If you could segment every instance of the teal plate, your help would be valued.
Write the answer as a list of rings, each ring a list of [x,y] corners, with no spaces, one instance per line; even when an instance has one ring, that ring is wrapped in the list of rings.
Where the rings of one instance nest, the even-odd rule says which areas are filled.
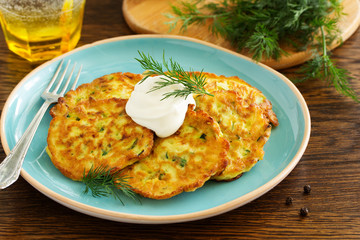
[[[79,84],[90,82],[96,78],[114,72],[127,72],[140,73],[144,71],[135,59],[139,56],[138,51],[148,53],[156,59],[161,61],[164,50],[167,57],[171,57],[186,69],[201,70],[227,76],[238,76],[263,92],[266,97],[272,102],[274,112],[278,115],[279,126],[274,128],[268,141],[265,146],[265,157],[249,172],[244,174],[240,179],[230,182],[217,182],[209,181],[201,188],[193,192],[187,192],[166,200],[156,200],[141,198],[141,204],[124,197],[125,206],[113,198],[95,198],[90,195],[83,194],[84,185],[64,177],[53,165],[45,152],[47,133],[51,117],[47,113],[42,121],[26,156],[21,174],[24,179],[41,192],[52,199],[74,210],[93,216],[115,221],[135,223],[170,223],[190,221],[210,217],[226,212],[243,205],[259,197],[271,189],[284,179],[298,163],[308,144],[310,133],[310,116],[306,103],[298,90],[286,77],[264,65],[255,63],[250,59],[238,54],[215,45],[191,38],[166,35],[135,35],[104,40],[81,47],[43,64],[31,72],[18,84],[9,97],[4,107],[1,118],[1,140],[6,153],[12,149],[21,136],[43,102],[39,96],[47,85],[61,59],[68,59],[83,64],[83,69]]]

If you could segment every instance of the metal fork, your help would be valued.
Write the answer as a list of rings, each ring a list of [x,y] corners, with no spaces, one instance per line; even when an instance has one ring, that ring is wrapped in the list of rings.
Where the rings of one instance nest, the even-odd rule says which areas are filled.
[[[19,177],[23,162],[29,147],[37,129],[46,111],[51,104],[57,102],[59,97],[63,96],[70,83],[73,74],[75,69],[76,63],[74,65],[71,72],[62,88],[61,92],[57,93],[62,84],[69,66],[70,60],[68,61],[64,70],[62,73],[58,82],[54,89],[50,93],[50,90],[53,86],[62,68],[64,60],[62,60],[57,69],[53,77],[47,87],[41,95],[41,96],[45,101],[26,130],[25,132],[15,146],[8,155],[3,161],[0,165],[0,189],[5,189],[16,181]],[[75,89],[78,80],[82,69],[81,65],[74,82],[73,83],[71,89]]]

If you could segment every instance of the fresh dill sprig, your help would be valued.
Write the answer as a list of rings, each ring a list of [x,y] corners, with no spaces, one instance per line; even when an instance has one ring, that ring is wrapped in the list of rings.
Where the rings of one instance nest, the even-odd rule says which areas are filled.
[[[283,49],[283,45],[289,47],[291,51],[303,51],[309,48],[314,51],[314,59],[302,68],[303,80],[311,78],[321,79],[331,84],[341,93],[357,101],[359,99],[348,83],[351,78],[350,74],[347,70],[337,67],[329,55],[327,48],[335,41],[341,41],[337,23],[343,14],[341,0],[257,0],[222,0],[209,3],[203,0],[188,1],[180,1],[178,6],[172,5],[172,13],[168,13],[170,30],[174,29],[177,24],[181,24],[180,31],[186,31],[191,24],[203,24],[208,20],[210,21],[209,30],[216,35],[220,35],[232,43],[237,50],[249,52],[254,60],[259,61],[263,59],[273,59],[277,60],[283,55],[289,54]]]
[[[202,71],[199,73],[195,73],[190,68],[190,72],[186,71],[181,67],[179,63],[175,62],[171,57],[168,62],[165,58],[165,53],[163,53],[163,58],[162,63],[156,61],[153,57],[142,52],[138,51],[141,59],[135,58],[141,65],[146,72],[144,73],[145,77],[142,81],[143,81],[150,76],[155,75],[160,75],[165,77],[161,77],[161,81],[156,82],[156,85],[149,92],[155,91],[164,87],[171,85],[177,84],[181,84],[185,87],[182,89],[177,89],[171,92],[165,93],[163,99],[173,96],[174,97],[181,97],[185,98],[192,93],[197,94],[206,94],[212,96],[214,96],[205,90],[206,78]]]
[[[360,102],[360,100],[354,91],[350,86],[348,80],[352,78],[348,70],[341,68],[337,67],[334,61],[329,57],[326,42],[324,28],[320,27],[321,31],[322,41],[322,52],[321,56],[318,52],[315,52],[314,58],[301,67],[299,73],[301,77],[298,80],[299,82],[304,81],[311,79],[321,79],[334,86],[337,91],[342,94],[351,98],[356,102]]]
[[[105,166],[100,166],[95,168],[91,167],[87,174],[84,170],[83,177],[81,181],[85,184],[84,194],[87,194],[90,190],[93,197],[105,197],[112,196],[119,201],[124,205],[120,192],[121,192],[128,197],[134,200],[140,201],[136,193],[134,193],[131,186],[127,182],[128,177],[123,175],[121,170],[116,169]]]

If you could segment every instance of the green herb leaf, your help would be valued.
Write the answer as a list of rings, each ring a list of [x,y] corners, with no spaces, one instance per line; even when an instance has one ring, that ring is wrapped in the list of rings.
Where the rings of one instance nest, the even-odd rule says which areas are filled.
[[[169,62],[165,60],[165,53],[163,53],[163,59],[162,63],[157,62],[154,58],[139,51],[140,59],[136,58],[146,72],[144,74],[146,75],[142,82],[148,77],[154,75],[159,75],[164,76],[160,81],[156,82],[157,85],[153,87],[150,91],[155,91],[164,87],[175,84],[182,84],[184,87],[184,89],[178,89],[171,92],[165,93],[163,99],[173,96],[174,97],[181,97],[185,98],[192,93],[197,94],[206,94],[212,96],[214,96],[205,90],[206,78],[202,71],[198,74],[192,72],[194,70],[186,71],[181,67],[179,63],[176,62],[170,57]]]
[[[84,172],[83,177],[81,181],[85,184],[84,194],[88,194],[90,190],[93,197],[106,197],[111,196],[120,201],[124,206],[124,202],[121,198],[121,192],[128,197],[141,203],[136,193],[134,193],[131,186],[127,182],[128,177],[124,176],[122,173],[122,171],[114,168],[110,168],[106,166],[100,166],[96,168],[91,167],[87,174]]]
[[[349,80],[352,78],[348,70],[338,67],[334,61],[329,57],[327,49],[327,42],[325,36],[324,28],[320,26],[322,37],[322,56],[317,51],[315,54],[313,60],[309,61],[302,67],[298,73],[301,77],[296,81],[300,81],[299,82],[311,79],[321,79],[327,82],[328,84],[333,85],[336,90],[340,93],[351,98],[356,102],[360,102],[359,98],[349,84]]]

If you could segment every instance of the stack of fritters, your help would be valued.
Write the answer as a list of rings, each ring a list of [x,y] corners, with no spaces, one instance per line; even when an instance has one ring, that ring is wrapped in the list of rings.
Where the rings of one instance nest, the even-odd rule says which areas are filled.
[[[169,198],[184,191],[193,191],[202,186],[208,180],[229,181],[240,177],[242,173],[250,170],[264,155],[263,147],[270,135],[272,125],[277,127],[278,121],[270,103],[260,91],[236,77],[227,77],[206,73],[207,81],[206,89],[215,96],[202,95],[194,96],[196,101],[196,108],[189,106],[184,123],[176,133],[166,138],[155,137],[152,131],[135,123],[125,112],[125,105],[136,83],[144,77],[140,74],[124,73],[114,73],[96,79],[91,83],[81,85],[76,90],[68,92],[50,111],[53,118],[50,125],[47,151],[54,165],[66,176],[74,180],[79,180],[92,168],[103,166],[119,169],[123,169],[123,174],[129,177],[128,182],[136,192],[146,197],[157,199]]]

